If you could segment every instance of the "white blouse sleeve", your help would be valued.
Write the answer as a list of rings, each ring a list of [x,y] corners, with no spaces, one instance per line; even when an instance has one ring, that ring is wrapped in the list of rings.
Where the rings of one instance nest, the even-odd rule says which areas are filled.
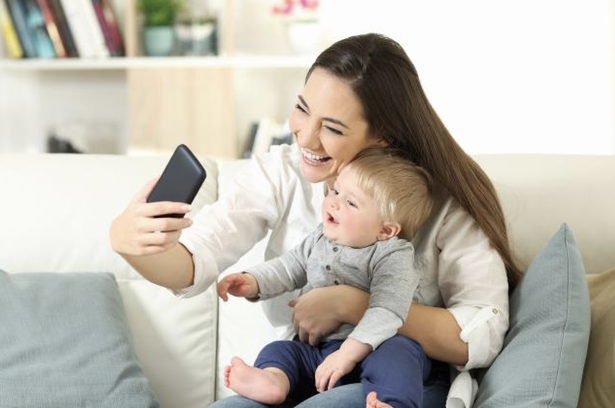
[[[188,288],[172,291],[179,297],[190,297],[203,292],[217,279],[218,274],[233,264],[259,241],[266,236],[268,230],[276,224],[283,213],[284,204],[281,199],[281,192],[290,181],[285,179],[288,175],[287,164],[281,151],[277,150],[241,163],[233,172],[233,180],[227,180],[228,185],[220,186],[220,198],[214,203],[205,207],[195,216],[193,225],[182,233],[179,242],[192,253],[195,269],[194,284]]]
[[[450,206],[437,237],[437,245],[440,251],[438,266],[438,281],[444,303],[461,328],[460,338],[468,344],[469,354],[467,365],[456,367],[463,370],[489,366],[501,350],[505,334],[508,328],[508,285],[505,267],[500,255],[492,246],[488,238],[473,218],[455,200],[450,200]]]

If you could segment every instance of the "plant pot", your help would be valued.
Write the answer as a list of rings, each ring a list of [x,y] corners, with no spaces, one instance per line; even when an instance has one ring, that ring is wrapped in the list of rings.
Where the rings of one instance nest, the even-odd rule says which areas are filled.
[[[175,37],[173,27],[169,26],[159,26],[155,27],[145,27],[143,33],[143,42],[145,54],[149,56],[168,56],[173,53],[175,44]]]

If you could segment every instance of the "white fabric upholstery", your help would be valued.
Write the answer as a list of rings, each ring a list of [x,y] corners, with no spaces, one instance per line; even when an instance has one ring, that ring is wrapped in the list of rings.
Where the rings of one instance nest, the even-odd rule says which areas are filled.
[[[120,213],[137,191],[147,182],[161,173],[170,156],[131,157],[127,156],[36,155],[20,155],[2,154],[0,160],[0,268],[12,273],[27,272],[113,272],[117,278],[137,354],[154,392],[164,407],[201,408],[214,399],[217,317],[217,301],[214,289],[192,299],[179,300],[168,291],[146,281],[129,267],[125,261],[111,250],[108,235],[111,220]],[[194,203],[195,211],[205,203],[211,202],[217,197],[217,166],[212,160],[202,160],[209,175]]]
[[[499,193],[507,218],[513,248],[524,270],[562,223],[566,221],[572,230],[583,255],[584,265],[588,273],[600,273],[615,265],[615,210],[613,206],[615,199],[615,156],[565,155],[486,155],[475,158],[492,179]]]
[[[213,401],[214,395],[217,324],[216,295],[213,287],[203,295],[187,299],[180,299],[170,295],[169,291],[143,280],[130,279],[118,281],[126,311],[127,319],[132,331],[137,356],[156,396],[163,407],[204,408],[204,401]]]
[[[109,248],[108,233],[110,222],[144,184],[162,171],[169,156],[137,156],[25,155],[0,154],[0,268],[10,272],[89,272],[112,271],[117,277],[139,358],[155,393],[164,407],[184,408],[205,407],[213,400],[231,394],[222,384],[223,368],[234,354],[251,362],[264,344],[275,337],[259,306],[236,298],[219,306],[213,289],[192,299],[176,299],[168,292],[144,280]],[[611,205],[615,200],[615,156],[489,155],[476,158],[495,183],[504,206],[514,248],[522,265],[526,266],[562,222],[567,222],[575,235],[589,273],[601,272],[615,265],[615,213]],[[234,177],[235,162],[225,163],[218,178],[218,166],[213,161],[203,160],[209,176],[194,204],[195,209],[216,199],[219,183],[222,189],[226,179]],[[264,247],[261,243],[228,271],[236,271],[261,260]]]

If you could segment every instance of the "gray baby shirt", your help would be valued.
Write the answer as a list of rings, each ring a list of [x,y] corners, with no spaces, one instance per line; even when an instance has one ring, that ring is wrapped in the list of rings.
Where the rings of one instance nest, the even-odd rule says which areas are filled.
[[[354,248],[337,244],[324,236],[322,223],[316,230],[303,240],[301,244],[279,257],[245,270],[258,280],[260,300],[264,300],[308,285],[305,290],[342,284],[349,285],[370,293],[369,307],[356,327],[348,324],[341,325],[337,330],[326,337],[323,341],[351,338],[370,345],[375,349],[384,341],[396,334],[406,318],[415,292],[421,279],[414,268],[414,248],[410,242],[397,237],[377,242],[370,246],[362,248]]]

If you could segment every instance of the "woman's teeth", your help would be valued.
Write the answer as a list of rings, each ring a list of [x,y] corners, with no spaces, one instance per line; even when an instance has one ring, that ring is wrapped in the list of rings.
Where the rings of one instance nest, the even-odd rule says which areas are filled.
[[[305,150],[302,150],[302,154],[305,159],[311,162],[322,163],[330,159],[330,157],[324,156],[319,156],[309,152]]]

